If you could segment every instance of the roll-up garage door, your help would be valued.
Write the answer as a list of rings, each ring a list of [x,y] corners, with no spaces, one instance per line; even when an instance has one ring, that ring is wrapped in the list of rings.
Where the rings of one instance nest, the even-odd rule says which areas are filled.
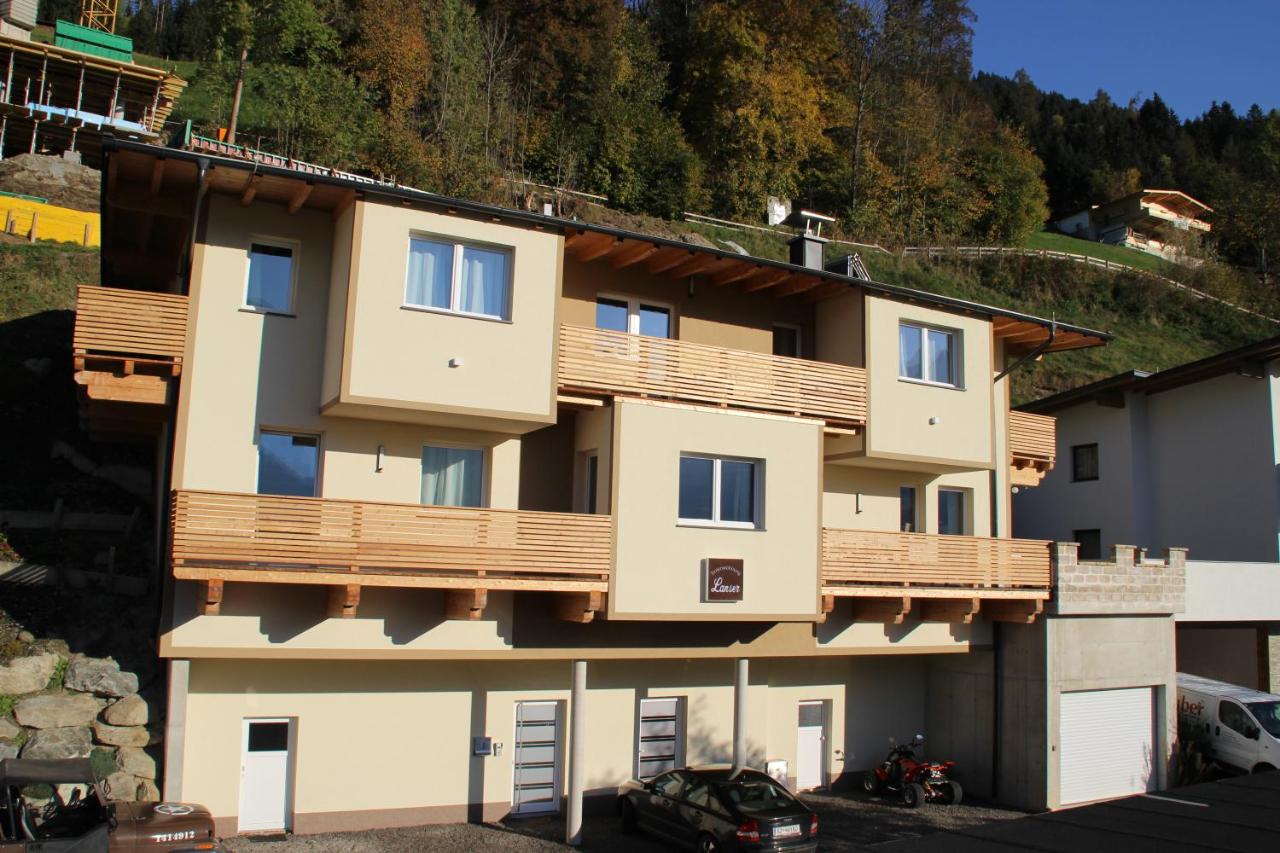
[[[1059,802],[1064,805],[1118,797],[1153,790],[1156,782],[1153,713],[1153,688],[1142,688],[1065,692],[1060,697],[1059,758]]]

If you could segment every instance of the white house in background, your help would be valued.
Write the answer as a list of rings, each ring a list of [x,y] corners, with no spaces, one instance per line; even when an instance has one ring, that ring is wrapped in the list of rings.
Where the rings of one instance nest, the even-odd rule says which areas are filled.
[[[1053,225],[1064,234],[1103,243],[1130,247],[1176,262],[1186,262],[1187,234],[1197,238],[1211,231],[1211,225],[1203,220],[1204,216],[1213,212],[1209,206],[1178,190],[1143,189],[1125,196],[1096,205],[1056,221]]]
[[[1276,337],[1154,374],[1134,370],[1021,406],[1021,411],[1057,417],[1057,464],[1035,490],[1021,490],[1013,499],[1014,536],[1078,541],[1081,559],[1096,559],[1119,542],[1153,550],[1172,540],[1189,548],[1186,612],[1178,617],[1179,669],[1263,689],[1280,690],[1280,461],[1280,337]]]

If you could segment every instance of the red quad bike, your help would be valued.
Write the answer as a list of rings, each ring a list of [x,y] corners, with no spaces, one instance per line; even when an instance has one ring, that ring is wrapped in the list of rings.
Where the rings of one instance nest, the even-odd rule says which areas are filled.
[[[916,750],[923,746],[924,737],[918,733],[909,744],[896,744],[892,746],[884,762],[876,768],[866,771],[863,777],[863,787],[867,794],[874,795],[888,791],[899,793],[902,803],[909,808],[918,808],[926,802],[946,804],[959,804],[962,800],[962,788],[958,782],[949,778],[954,762],[936,762],[916,759]]]

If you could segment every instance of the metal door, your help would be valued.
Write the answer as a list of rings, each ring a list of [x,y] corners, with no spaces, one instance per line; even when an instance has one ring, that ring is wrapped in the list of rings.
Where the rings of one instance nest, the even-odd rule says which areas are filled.
[[[825,703],[819,700],[799,702],[796,777],[795,784],[798,791],[810,790],[825,787],[825,744],[826,740]]]
[[[254,719],[243,720],[242,753],[238,826],[240,832],[282,831],[289,829],[292,773],[293,720],[288,718]]]
[[[516,703],[515,729],[513,763],[514,772],[512,812],[520,815],[557,812],[560,806],[561,772],[561,736],[560,703],[553,701],[524,701]]]

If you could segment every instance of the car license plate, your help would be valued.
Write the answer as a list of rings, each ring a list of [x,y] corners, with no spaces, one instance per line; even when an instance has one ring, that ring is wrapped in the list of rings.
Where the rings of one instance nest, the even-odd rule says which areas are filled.
[[[794,825],[777,826],[773,829],[773,838],[793,838],[801,836],[801,826],[792,824]]]

